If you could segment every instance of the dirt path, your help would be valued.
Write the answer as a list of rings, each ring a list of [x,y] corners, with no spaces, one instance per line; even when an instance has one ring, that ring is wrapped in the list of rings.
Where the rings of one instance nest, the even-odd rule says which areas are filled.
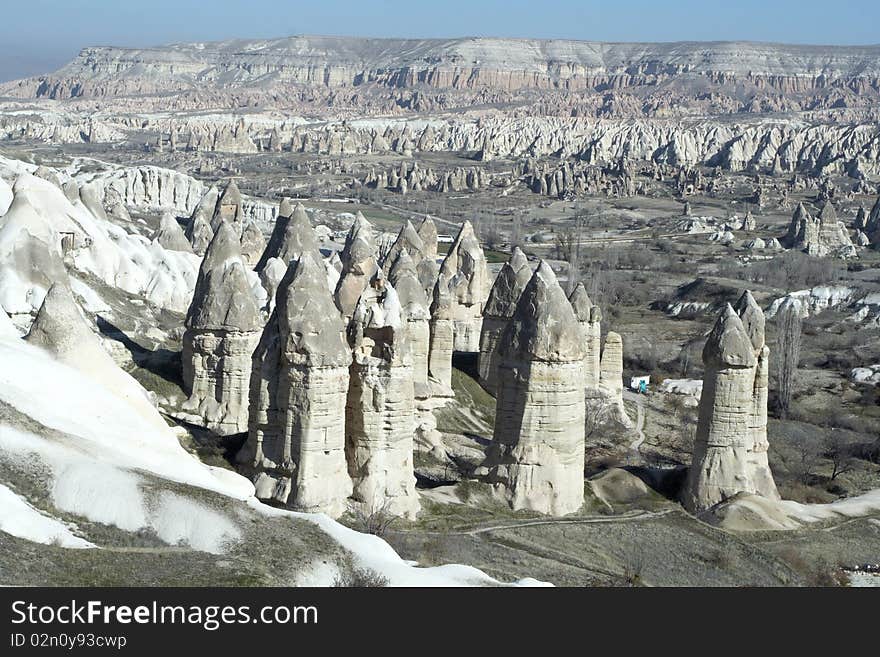
[[[637,394],[624,390],[624,398],[636,404],[637,414],[635,431],[637,432],[637,437],[630,445],[630,449],[638,453],[641,446],[645,442],[644,425],[645,417],[643,399]]]
[[[594,516],[566,519],[524,520],[505,524],[484,526],[471,529],[439,531],[431,531],[415,530],[399,531],[393,530],[388,533],[452,536],[476,536],[490,532],[534,526],[551,525],[578,525],[629,522],[647,520],[661,517],[671,513],[671,508],[655,512],[642,511],[629,513],[616,516]]]

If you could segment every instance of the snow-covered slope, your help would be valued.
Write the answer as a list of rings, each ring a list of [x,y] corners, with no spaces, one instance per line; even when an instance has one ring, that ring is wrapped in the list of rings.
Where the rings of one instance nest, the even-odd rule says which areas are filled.
[[[381,538],[357,533],[322,515],[296,514],[261,505],[253,496],[253,485],[246,479],[228,470],[206,466],[181,447],[174,432],[135,411],[129,401],[74,367],[55,360],[48,353],[11,335],[0,336],[0,407],[13,410],[0,415],[0,429],[0,474],[25,470],[42,481],[43,489],[31,492],[37,500],[48,496],[51,508],[43,508],[6,482],[0,480],[0,530],[29,540],[69,547],[101,547],[100,542],[81,535],[66,521],[51,514],[71,516],[133,532],[149,530],[165,543],[220,554],[247,540],[248,513],[280,523],[298,519],[318,524],[360,567],[378,572],[392,585],[423,586],[454,585],[490,585],[498,583],[474,567],[451,565],[423,569],[402,560]],[[205,501],[211,497],[197,494],[199,488],[224,497],[234,505],[232,513]],[[325,578],[310,578],[309,584],[330,584]],[[520,584],[538,584],[531,579]],[[336,565],[324,571],[335,572]]]
[[[193,254],[167,250],[143,236],[131,233],[103,217],[98,217],[79,199],[72,202],[51,182],[23,172],[12,186],[13,198],[7,211],[0,219],[0,303],[10,314],[31,312],[38,308],[50,284],[65,277],[58,267],[62,257],[62,236],[66,236],[70,247],[68,257],[76,270],[95,276],[109,286],[146,299],[157,306],[184,313],[190,302],[200,260]]]

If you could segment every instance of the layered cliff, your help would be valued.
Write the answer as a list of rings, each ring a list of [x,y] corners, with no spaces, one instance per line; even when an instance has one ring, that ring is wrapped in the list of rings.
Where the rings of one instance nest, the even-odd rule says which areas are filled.
[[[717,84],[739,82],[788,94],[836,86],[857,91],[877,89],[880,78],[880,47],[807,46],[741,42],[615,43],[556,40],[482,38],[436,39],[380,39],[316,36],[296,36],[271,40],[237,40],[209,43],[174,44],[145,50],[95,46],[83,50],[73,61],[55,73],[6,85],[5,93],[60,99],[79,96],[100,97],[178,92],[201,86],[270,86],[277,83],[339,88],[369,84],[398,88],[419,86],[432,88],[515,90],[528,89],[558,90],[612,89],[659,84],[679,76]]]

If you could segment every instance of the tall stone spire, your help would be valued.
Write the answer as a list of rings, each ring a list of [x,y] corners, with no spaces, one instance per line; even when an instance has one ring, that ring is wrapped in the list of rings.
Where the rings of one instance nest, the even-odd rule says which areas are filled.
[[[209,428],[221,434],[241,433],[247,429],[247,402],[251,355],[260,337],[261,319],[259,308],[250,287],[240,253],[239,237],[225,221],[220,224],[203,260],[185,323],[182,359],[184,386],[190,396],[184,406],[185,410],[201,417]]]
[[[578,284],[568,297],[581,328],[586,353],[585,358],[585,382],[588,387],[595,387],[600,383],[601,364],[601,322],[602,316],[600,308],[592,303],[582,282]]]
[[[212,216],[211,223],[212,229],[216,232],[220,223],[224,221],[228,222],[238,237],[242,234],[244,222],[243,205],[242,197],[237,184],[234,179],[231,179],[218,199]]]
[[[422,258],[417,264],[418,277],[430,301],[439,273],[439,267],[437,263],[438,253],[438,236],[435,223],[427,216],[420,224],[417,233],[422,242]]]
[[[419,509],[413,466],[415,394],[412,361],[408,343],[405,339],[406,323],[402,315],[399,297],[380,269],[374,275],[358,301],[349,328],[349,340],[353,348],[353,358],[346,410],[346,449],[349,473],[354,483],[353,498],[369,512],[381,509],[389,513],[414,518]]]
[[[297,203],[289,216],[279,213],[274,228],[267,245],[254,270],[261,272],[270,258],[279,258],[287,265],[292,261],[298,259],[304,251],[313,251],[317,249],[317,240],[305,208],[301,203]]]
[[[415,264],[406,250],[402,250],[398,255],[389,273],[389,280],[397,293],[401,307],[402,316],[406,322],[406,337],[410,344],[413,367],[413,375],[416,388],[423,388],[425,392],[419,391],[424,397],[428,395],[428,379],[429,325],[430,315],[428,301],[417,275]]]
[[[199,255],[204,255],[214,235],[214,230],[211,226],[211,221],[219,194],[218,189],[213,185],[205,194],[193,210],[185,231],[185,235],[190,242],[194,252]]]
[[[488,480],[513,509],[529,509],[557,516],[575,512],[583,505],[585,413],[583,370],[584,348],[581,332],[572,308],[550,267],[542,261],[523,292],[501,341],[495,428],[493,442],[487,455]]]
[[[336,305],[344,317],[350,317],[353,313],[358,300],[377,270],[376,247],[372,226],[359,211],[351,228],[348,233],[341,257],[343,266],[335,292]]]
[[[488,271],[485,256],[470,221],[465,221],[441,266],[438,281],[440,295],[448,296],[453,324],[453,351],[479,353],[479,343],[482,320],[482,313],[489,291]]]
[[[500,338],[515,310],[519,297],[533,275],[525,254],[516,246],[510,258],[502,267],[493,284],[483,311],[483,318],[480,338],[479,377],[481,385],[491,394],[495,395],[497,384],[498,353],[497,346]]]
[[[324,267],[317,252],[309,250],[292,262],[278,290],[276,308],[254,353],[250,392],[250,421],[248,441],[237,459],[254,467],[257,495],[262,499],[271,499],[302,511],[321,512],[337,517],[343,513],[352,488],[345,456],[345,406],[349,381],[350,350],[345,336],[345,328],[327,285]]]
[[[424,244],[421,238],[416,231],[411,222],[407,220],[400,230],[395,240],[390,247],[383,260],[382,265],[385,269],[389,269],[396,261],[402,251],[406,251],[409,255],[415,266],[423,259]]]
[[[705,371],[693,457],[683,497],[685,507],[694,512],[703,511],[728,498],[742,492],[778,499],[778,494],[767,460],[766,407],[767,403],[768,349],[764,343],[764,315],[749,292],[745,292],[736,305],[736,310],[728,304],[722,312],[708,337],[703,352]]]

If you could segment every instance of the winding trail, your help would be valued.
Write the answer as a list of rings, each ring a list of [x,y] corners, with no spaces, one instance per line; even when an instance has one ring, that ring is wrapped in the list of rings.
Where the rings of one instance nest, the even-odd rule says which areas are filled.
[[[645,441],[644,426],[645,417],[643,401],[639,395],[630,391],[624,390],[624,398],[636,404],[637,414],[635,431],[637,432],[637,437],[630,445],[630,449],[638,453],[641,446]]]

